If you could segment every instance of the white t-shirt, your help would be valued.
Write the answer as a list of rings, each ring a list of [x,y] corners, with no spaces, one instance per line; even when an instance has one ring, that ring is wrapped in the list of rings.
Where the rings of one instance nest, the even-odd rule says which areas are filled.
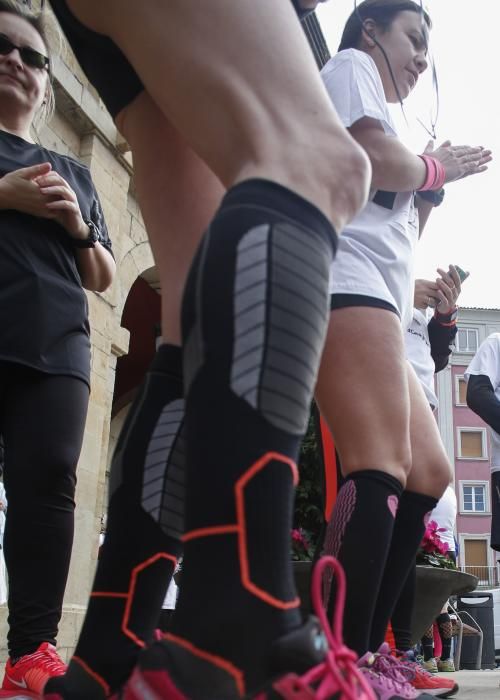
[[[336,257],[331,267],[330,293],[366,295],[383,300],[394,306],[399,313],[405,329],[410,322],[413,303],[413,264],[414,252],[418,237],[418,214],[414,204],[414,191],[393,193],[371,192],[370,201],[342,232]],[[327,62],[321,72],[326,88],[344,126],[349,127],[362,118],[369,117],[378,120],[388,136],[397,137],[396,129],[388,108],[381,80],[376,65],[369,55],[356,49],[349,49],[340,52]]]
[[[431,512],[429,520],[437,523],[439,528],[444,528],[444,531],[438,533],[441,540],[447,543],[451,552],[455,552],[455,548],[454,531],[457,514],[457,501],[455,491],[450,484],[436,506]]]
[[[162,605],[162,609],[168,609],[172,610],[176,608],[177,599],[178,595],[178,587],[175,581],[173,576],[172,576],[164,601]]]
[[[431,354],[431,349],[428,330],[429,317],[430,311],[413,308],[413,318],[404,336],[406,352],[406,356],[415,371],[429,403],[433,411],[438,406],[438,400],[435,391],[434,377],[435,373],[435,364]]]
[[[467,381],[470,375],[485,375],[490,379],[496,398],[500,400],[500,333],[493,333],[481,344],[469,365],[464,375]],[[491,440],[492,455],[491,458],[491,472],[500,471],[500,435],[488,426]]]

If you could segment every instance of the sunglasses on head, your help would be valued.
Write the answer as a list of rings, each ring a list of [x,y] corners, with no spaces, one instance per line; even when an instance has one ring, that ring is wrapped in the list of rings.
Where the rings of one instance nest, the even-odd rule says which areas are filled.
[[[29,47],[23,47],[17,46],[5,35],[0,33],[0,55],[8,55],[17,49],[22,60],[25,65],[31,68],[44,69],[49,67],[49,58],[43,54]]]

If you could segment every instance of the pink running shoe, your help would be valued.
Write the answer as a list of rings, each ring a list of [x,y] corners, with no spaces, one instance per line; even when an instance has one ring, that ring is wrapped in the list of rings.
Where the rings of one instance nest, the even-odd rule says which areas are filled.
[[[389,646],[384,643],[374,655],[370,651],[360,659],[358,664],[373,689],[378,700],[433,700],[433,696],[414,688],[412,684],[415,675],[412,669],[391,655]]]
[[[246,698],[256,700],[380,700],[371,689],[366,673],[357,667],[355,653],[345,647],[342,640],[341,625],[345,596],[345,576],[341,566],[333,557],[324,557],[316,566],[313,574],[312,593],[313,606],[320,620],[312,618],[299,629],[276,641],[269,668],[282,669],[258,691],[246,696],[242,676],[227,660],[214,657],[184,640],[168,635],[165,640],[154,644],[140,655],[138,664],[120,697],[125,700],[232,700]],[[322,577],[326,567],[331,567],[337,576],[337,597],[332,630],[329,626],[321,599]]]
[[[43,642],[33,654],[24,655],[13,665],[10,659],[7,660],[2,686],[2,690],[15,691],[22,694],[23,690],[41,694],[45,685],[50,678],[63,675],[66,670],[66,665],[58,655],[54,646],[47,642]]]

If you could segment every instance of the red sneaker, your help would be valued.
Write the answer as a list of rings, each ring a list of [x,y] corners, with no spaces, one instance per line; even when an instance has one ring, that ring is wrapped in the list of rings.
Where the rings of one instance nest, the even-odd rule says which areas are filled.
[[[47,681],[53,677],[63,675],[66,670],[66,665],[58,655],[54,646],[47,642],[43,642],[35,652],[21,657],[14,665],[9,658],[6,664],[4,677],[1,690],[16,691],[29,691],[41,694]]]
[[[345,595],[345,576],[341,566],[333,557],[325,557],[316,565],[313,577],[312,594],[313,604],[320,621],[313,617],[300,628],[276,641],[269,666],[281,670],[258,691],[246,696],[242,675],[229,661],[215,657],[194,647],[187,641],[170,635],[163,641],[155,643],[141,654],[137,665],[121,696],[123,700],[192,700],[235,700],[243,698],[258,700],[376,700],[376,696],[356,664],[357,656],[344,646],[340,632]],[[337,577],[337,597],[333,625],[330,630],[321,599],[322,577],[326,567],[332,567]]]
[[[415,675],[411,683],[414,688],[418,690],[424,691],[435,697],[442,698],[448,698],[458,692],[459,688],[458,684],[453,680],[430,672],[425,669],[415,660],[412,652],[408,652],[399,657],[399,662],[413,671]]]

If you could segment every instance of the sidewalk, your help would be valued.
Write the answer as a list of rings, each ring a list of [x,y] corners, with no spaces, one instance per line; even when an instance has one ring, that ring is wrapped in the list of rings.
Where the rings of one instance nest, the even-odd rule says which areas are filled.
[[[440,674],[440,675],[453,677],[459,685],[459,693],[452,697],[457,700],[500,700],[500,669],[490,671],[484,671],[464,670],[456,672],[452,674]]]

